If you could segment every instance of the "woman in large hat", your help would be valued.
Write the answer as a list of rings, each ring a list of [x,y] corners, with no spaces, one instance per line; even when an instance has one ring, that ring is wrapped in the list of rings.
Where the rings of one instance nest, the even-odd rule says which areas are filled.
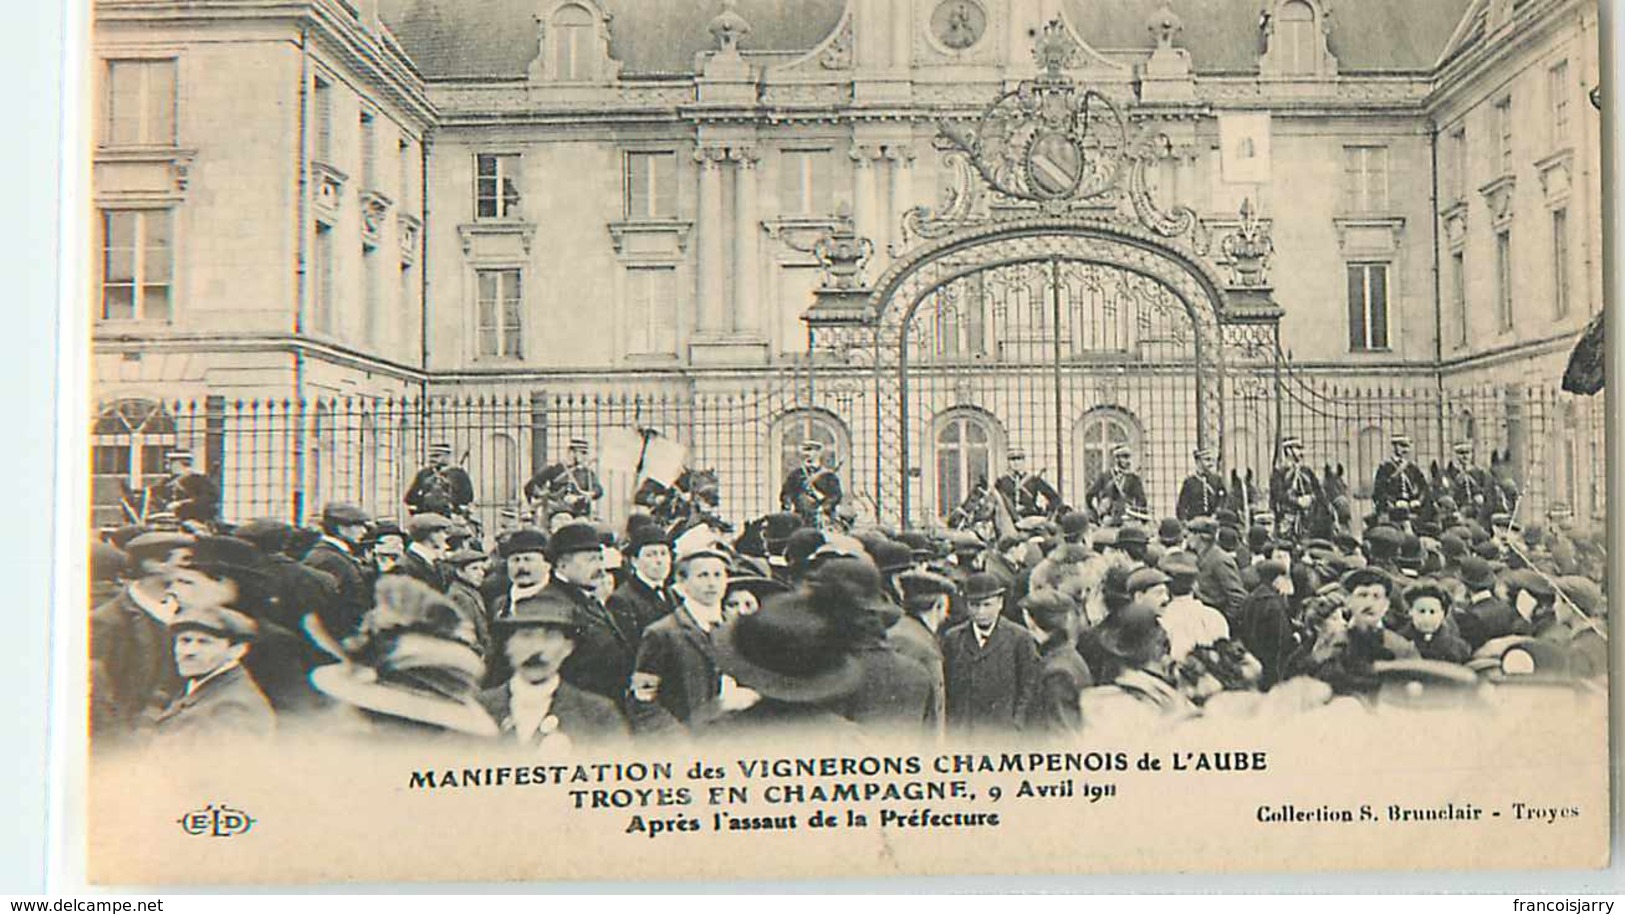
[[[701,732],[707,737],[735,739],[791,733],[846,739],[860,732],[856,726],[832,709],[862,685],[862,668],[830,620],[809,610],[797,596],[772,600],[758,612],[733,619],[718,630],[714,642],[719,669],[757,697],[750,705],[710,719]]]

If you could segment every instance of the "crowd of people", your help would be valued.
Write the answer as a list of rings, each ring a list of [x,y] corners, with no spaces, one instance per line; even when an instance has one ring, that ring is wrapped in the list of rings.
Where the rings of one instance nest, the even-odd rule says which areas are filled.
[[[1104,726],[1158,728],[1291,691],[1294,705],[1426,700],[1468,706],[1490,689],[1529,683],[1583,690],[1599,684],[1607,667],[1604,542],[1558,518],[1539,525],[1438,500],[1414,512],[1421,478],[1404,469],[1358,537],[1337,527],[1324,534],[1273,516],[1281,492],[1243,515],[1209,492],[1212,454],[1203,454],[1174,514],[1153,522],[1121,470],[1102,506],[1129,498],[1134,512],[1069,510],[1055,496],[1012,477],[1010,521],[995,533],[825,525],[820,503],[768,515],[733,531],[710,515],[671,528],[642,510],[617,529],[592,519],[598,484],[569,467],[571,509],[539,523],[511,515],[489,540],[451,511],[467,479],[446,469],[442,458],[410,487],[405,523],[344,503],[326,504],[308,528],[268,518],[205,527],[165,518],[105,531],[92,546],[90,730],[94,748],[321,734],[373,739],[456,738],[558,751],[610,741],[711,740],[793,731],[881,738],[1068,738]],[[785,507],[839,490],[810,463]]]

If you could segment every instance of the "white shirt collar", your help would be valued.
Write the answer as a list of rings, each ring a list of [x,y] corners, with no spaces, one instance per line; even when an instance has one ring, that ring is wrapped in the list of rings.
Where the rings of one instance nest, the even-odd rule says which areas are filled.
[[[540,684],[533,684],[516,674],[510,681],[510,711],[513,719],[517,740],[529,743],[550,715],[552,702],[562,680],[557,674]]]
[[[204,684],[224,674],[230,670],[236,668],[240,663],[236,660],[231,660],[201,677],[187,680],[185,695],[191,695]]]
[[[438,561],[439,557],[431,548],[420,542],[414,542],[408,545],[408,551],[415,553],[432,564]]]
[[[320,542],[326,542],[348,555],[353,555],[353,547],[347,542],[330,534],[323,534],[320,538]]]

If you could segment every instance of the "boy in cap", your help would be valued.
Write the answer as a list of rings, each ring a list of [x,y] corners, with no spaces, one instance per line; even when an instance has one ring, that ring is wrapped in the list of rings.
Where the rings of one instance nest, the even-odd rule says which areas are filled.
[[[400,563],[393,573],[403,574],[419,581],[432,589],[444,593],[447,581],[439,563],[450,551],[450,533],[453,523],[449,518],[437,513],[427,512],[413,515],[407,522],[406,531],[409,543]]]
[[[897,582],[902,598],[903,616],[888,629],[887,639],[899,652],[923,666],[933,677],[932,695],[933,699],[932,726],[939,735],[945,719],[945,690],[943,654],[937,635],[947,620],[956,592],[955,584],[946,577],[929,571],[909,571],[899,576]]]
[[[963,589],[970,618],[942,635],[945,681],[946,722],[949,729],[965,736],[1007,732],[1017,729],[1033,696],[1040,666],[1036,644],[1028,631],[1002,616],[1005,588],[995,576],[986,572],[971,573]]]
[[[1447,624],[1451,597],[1436,581],[1422,580],[1407,587],[1401,594],[1408,618],[1406,625],[1399,631],[1400,635],[1410,641],[1423,659],[1463,664],[1470,658],[1472,650],[1464,640],[1450,630]]]
[[[492,563],[485,552],[465,547],[452,552],[443,562],[447,583],[446,596],[468,626],[466,634],[483,658],[491,655],[493,646],[490,624],[490,615],[480,589]]]
[[[92,746],[130,735],[147,722],[147,713],[166,704],[179,687],[173,664],[173,643],[167,628],[178,607],[168,589],[172,556],[189,548],[194,537],[178,533],[142,533],[129,541],[121,578],[123,588],[114,599],[95,608],[91,613],[90,636],[91,683],[90,724]]]
[[[258,631],[255,621],[244,614],[222,606],[182,607],[167,626],[173,639],[176,670],[185,683],[184,688],[156,719],[155,738],[161,743],[194,743],[205,740],[270,737],[275,728],[275,714],[267,698],[241,665]]]
[[[463,468],[451,464],[452,448],[449,443],[435,443],[429,447],[429,465],[421,469],[414,477],[403,498],[411,514],[433,513],[448,517],[464,513],[475,498],[471,480]]]
[[[478,701],[499,727],[500,739],[548,751],[568,752],[574,745],[588,745],[627,736],[627,722],[615,701],[579,688],[563,680],[560,671],[574,650],[579,631],[573,606],[562,600],[545,595],[523,598],[496,626],[497,646],[512,674],[505,682],[479,694]]]

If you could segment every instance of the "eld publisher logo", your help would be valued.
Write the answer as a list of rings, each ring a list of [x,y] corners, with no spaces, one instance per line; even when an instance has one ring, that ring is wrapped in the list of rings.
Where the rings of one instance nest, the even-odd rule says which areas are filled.
[[[226,838],[238,836],[248,832],[257,821],[245,812],[222,805],[210,804],[200,810],[189,811],[176,821],[188,835]]]

